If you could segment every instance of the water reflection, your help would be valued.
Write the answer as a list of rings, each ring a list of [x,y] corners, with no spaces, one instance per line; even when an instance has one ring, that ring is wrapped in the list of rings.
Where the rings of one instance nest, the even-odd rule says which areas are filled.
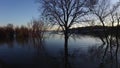
[[[119,68],[120,61],[119,54],[119,44],[120,40],[118,36],[112,35],[107,36],[108,43],[103,43],[102,40],[106,40],[103,36],[101,41],[101,37],[92,35],[72,35],[70,36],[68,41],[68,46],[63,46],[66,45],[67,45],[66,41],[64,43],[64,35],[58,34],[47,34],[49,33],[45,34],[45,38],[44,39],[34,38],[20,38],[12,39],[0,40],[0,59],[3,59],[1,60],[0,61],[0,66],[2,66],[4,68],[8,67],[8,68],[12,67],[13,68]]]

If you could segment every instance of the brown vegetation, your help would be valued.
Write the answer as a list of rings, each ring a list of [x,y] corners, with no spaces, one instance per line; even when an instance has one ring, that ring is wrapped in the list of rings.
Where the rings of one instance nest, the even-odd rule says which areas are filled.
[[[43,22],[39,21],[33,21],[30,26],[32,27],[27,27],[23,26],[19,27],[14,27],[13,24],[8,24],[7,26],[1,27],[0,28],[0,39],[8,39],[21,38],[25,38],[23,39],[27,38],[31,38],[29,37],[36,38],[42,38],[45,30],[44,31],[44,26]]]

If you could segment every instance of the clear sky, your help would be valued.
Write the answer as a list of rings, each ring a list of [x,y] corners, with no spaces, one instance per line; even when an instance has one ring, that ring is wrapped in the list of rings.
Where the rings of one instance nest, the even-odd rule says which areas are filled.
[[[31,22],[29,21],[33,18],[38,18],[40,14],[40,12],[38,10],[38,4],[34,2],[37,0],[0,0],[0,26],[4,25],[8,25],[6,24],[11,23],[15,25],[25,25],[29,22]],[[113,2],[118,1],[116,0],[110,0]]]
[[[9,23],[11,23],[15,25],[25,25],[29,22],[31,22],[29,21],[33,18],[38,18],[40,13],[39,14],[38,8],[38,4],[34,1],[36,0],[0,0],[0,26],[5,25]]]

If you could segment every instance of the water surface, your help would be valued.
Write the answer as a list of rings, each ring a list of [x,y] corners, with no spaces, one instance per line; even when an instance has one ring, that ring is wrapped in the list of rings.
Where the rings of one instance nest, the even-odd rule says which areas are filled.
[[[56,34],[45,34],[45,36],[44,40],[40,40],[36,39],[34,40],[30,38],[25,39],[21,39],[5,40],[0,42],[0,63],[3,68],[9,67],[20,68],[55,68],[64,68],[64,35]],[[110,65],[115,62],[114,59],[115,58],[110,58],[109,55],[109,53],[105,55],[108,55],[104,57],[103,57],[105,52],[106,46],[107,45],[103,45],[101,39],[98,37],[91,36],[87,35],[71,35],[73,36],[69,37],[68,44],[68,54],[69,52],[68,59],[69,59],[68,62],[70,67],[73,68],[107,68],[111,67]],[[114,68],[115,66],[115,64],[113,64],[112,67]],[[114,60],[112,61],[111,59],[112,59]],[[110,62],[111,60],[112,62]]]

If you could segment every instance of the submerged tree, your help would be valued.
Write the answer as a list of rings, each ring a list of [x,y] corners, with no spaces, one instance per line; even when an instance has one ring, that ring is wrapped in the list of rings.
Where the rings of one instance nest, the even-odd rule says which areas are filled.
[[[89,11],[87,7],[88,7],[88,2],[92,3],[93,6],[96,2],[95,2],[96,0],[91,1],[93,0],[39,0],[39,2],[41,5],[43,9],[43,15],[47,17],[48,19],[49,17],[50,22],[55,25],[59,25],[59,27],[64,31],[65,41],[65,45],[64,43],[65,47],[65,61],[68,61],[67,57],[68,55],[68,44],[69,32],[68,34],[69,29],[73,26],[73,24],[79,23],[81,19],[81,17],[82,17],[88,13]],[[64,66],[67,68],[68,66],[69,65]],[[69,63],[64,62],[67,64]]]
[[[32,20],[29,24],[28,22],[29,35],[32,39],[35,39],[41,41],[45,38],[42,37],[44,37],[44,33],[46,30],[44,23],[42,20],[34,20],[36,19]]]
[[[6,29],[6,30],[8,34],[9,39],[10,38],[14,38],[14,30],[13,26],[14,28],[13,24],[7,24]]]
[[[15,32],[16,38],[23,38],[21,39],[25,38],[24,39],[29,37],[28,30],[28,28],[24,26],[19,27],[21,28],[17,27],[15,28]]]
[[[110,22],[108,20],[111,14],[112,14],[119,8],[120,4],[119,2],[114,5],[112,5],[110,1],[112,0],[97,0],[96,3],[97,4],[93,6],[91,2],[89,5],[89,10],[91,11],[95,18],[98,18],[96,20],[100,22],[102,24],[103,28],[103,33],[106,38],[107,43],[108,43],[107,36],[107,32],[105,27],[109,25],[106,23]],[[106,24],[107,24],[107,25],[106,26]]]

